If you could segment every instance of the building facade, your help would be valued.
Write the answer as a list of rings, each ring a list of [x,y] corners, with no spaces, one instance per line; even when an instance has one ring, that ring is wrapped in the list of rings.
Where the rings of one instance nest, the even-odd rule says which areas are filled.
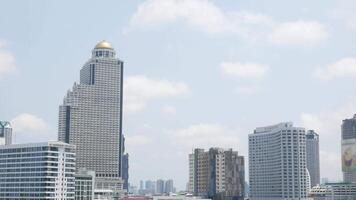
[[[95,188],[101,190],[111,190],[115,193],[121,191],[123,186],[121,177],[122,169],[122,133],[122,102],[123,72],[123,62],[116,57],[116,53],[112,46],[108,42],[102,41],[96,45],[92,52],[92,57],[85,63],[80,72],[80,84],[74,83],[72,90],[69,90],[63,101],[63,104],[59,106],[59,115],[58,136],[59,140],[71,144],[76,145],[77,151],[77,169],[84,168],[88,170],[95,171],[96,175],[95,180]]]
[[[166,194],[172,193],[175,192],[174,189],[174,183],[172,179],[168,179],[170,180],[166,180],[165,183],[165,187],[164,189]]]
[[[315,131],[311,130],[308,130],[306,136],[306,149],[307,163],[307,167],[310,177],[310,186],[313,187],[320,184],[320,169],[319,150],[319,136]]]
[[[351,119],[347,119],[343,120],[341,128],[342,135],[341,140],[342,138],[342,164],[343,178],[344,182],[356,182],[356,165],[354,161],[352,161],[355,156],[356,158],[356,113]]]
[[[124,190],[128,190],[129,186],[129,155],[130,154],[126,153],[124,155],[123,153],[122,160],[122,174],[123,184],[123,188]]]
[[[165,187],[164,187],[165,185],[165,181],[161,179],[158,179],[156,182],[156,193],[159,194],[164,194],[165,192]]]
[[[75,146],[60,142],[47,142],[45,143],[21,144],[0,146],[0,199],[13,200],[30,200],[51,199],[74,200],[75,186]]]
[[[250,192],[249,197],[253,200],[299,200],[306,199],[307,196],[308,174],[306,166],[306,136],[304,128],[294,127],[292,123],[289,122],[265,127],[256,128],[253,134],[249,134],[249,176]]]
[[[80,168],[82,169],[78,169],[75,175],[75,200],[93,200],[94,196],[95,175],[95,173],[96,172],[87,170],[84,168]]]
[[[194,149],[192,154],[189,155],[189,187],[191,191],[189,192],[197,196],[201,196],[216,199],[244,199],[244,185],[245,181],[244,164],[244,158],[238,155],[238,152],[231,149],[211,148],[207,152],[202,149]]]
[[[0,145],[7,145],[12,144],[12,128],[9,122],[5,121],[0,121]]]
[[[326,184],[315,186],[309,191],[308,196],[310,199],[315,200],[352,200],[356,199],[356,183],[326,183]]]

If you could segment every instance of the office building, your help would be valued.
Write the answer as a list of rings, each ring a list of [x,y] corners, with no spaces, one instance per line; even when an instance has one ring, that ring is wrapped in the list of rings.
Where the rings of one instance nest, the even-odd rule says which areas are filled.
[[[128,183],[129,179],[129,155],[130,154],[127,153],[123,154],[122,159],[122,174],[123,184],[123,188],[124,190],[128,190],[129,186],[129,181]]]
[[[47,142],[43,143],[24,144],[2,145],[0,147],[0,199],[7,199],[20,200],[24,199],[28,200],[51,199],[74,200],[75,196],[75,146],[60,142]]]
[[[173,181],[174,180],[170,179],[165,181],[165,185],[164,190],[166,194],[172,193],[176,191],[174,191],[174,186]]]
[[[356,182],[356,163],[354,159],[356,158],[356,113],[351,119],[347,119],[343,120],[341,128],[342,135],[341,140],[342,138],[342,164],[343,178],[344,182]]]
[[[75,200],[93,200],[94,196],[95,173],[94,171],[90,171],[85,169],[86,168],[81,168],[80,170],[79,168],[75,175]]]
[[[156,192],[157,194],[161,194],[165,193],[165,187],[164,189],[165,184],[164,180],[160,179],[156,181]]]
[[[249,198],[252,200],[302,200],[307,198],[308,178],[306,164],[306,136],[304,128],[294,127],[292,123],[288,122],[270,126],[257,128],[255,129],[253,134],[249,134],[249,177],[250,191]]]
[[[6,121],[0,121],[0,145],[7,145],[12,144],[12,129],[10,123]]]
[[[319,151],[319,136],[315,131],[311,130],[308,130],[306,136],[306,151],[307,163],[307,167],[310,177],[310,186],[313,187],[320,184],[320,170]]]
[[[189,156],[189,184],[190,192],[196,196],[200,196],[215,199],[222,199],[226,200],[231,199],[237,200],[238,199],[244,199],[244,185],[245,181],[244,166],[244,158],[238,155],[238,152],[231,149],[211,148],[207,152],[202,149],[194,149],[192,153]]]
[[[59,115],[58,136],[59,140],[71,144],[76,145],[77,151],[77,169],[81,168],[85,168],[96,173],[95,182],[95,189],[102,190],[112,190],[115,196],[122,192],[123,184],[121,177],[122,169],[122,130],[122,107],[123,67],[123,62],[116,57],[116,53],[110,43],[103,41],[96,45],[92,52],[92,56],[83,66],[80,72],[80,84],[74,83],[73,88],[67,92],[62,104],[59,107]]]

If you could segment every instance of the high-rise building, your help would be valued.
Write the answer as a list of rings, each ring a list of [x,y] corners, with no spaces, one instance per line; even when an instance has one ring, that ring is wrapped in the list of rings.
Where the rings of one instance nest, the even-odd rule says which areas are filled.
[[[165,187],[164,180],[160,179],[156,181],[156,193],[159,194],[163,194],[165,192],[165,188],[164,185]]]
[[[320,170],[319,151],[319,136],[316,132],[312,130],[308,130],[306,136],[306,150],[307,164],[307,168],[309,172],[310,178],[310,186],[313,187],[320,184]]]
[[[343,176],[344,182],[356,182],[356,160],[355,162],[356,154],[356,113],[351,119],[347,119],[343,120],[341,128],[342,134],[342,138],[341,136],[342,142],[342,166]]]
[[[116,57],[116,53],[110,43],[103,41],[96,45],[92,52],[92,56],[83,66],[80,72],[80,84],[74,83],[72,90],[69,90],[63,101],[63,104],[59,106],[59,115],[58,136],[59,140],[71,144],[76,145],[77,151],[77,169],[84,168],[88,170],[95,171],[96,175],[95,182],[95,189],[102,190],[112,190],[115,195],[122,189],[121,169],[122,147],[122,112],[123,62]]]
[[[202,149],[194,149],[192,153],[189,156],[189,184],[190,192],[197,196],[210,197],[208,198],[229,200],[230,199],[244,199],[244,185],[245,181],[244,174],[244,158],[238,155],[238,152],[231,149],[211,148],[207,152]]]
[[[123,184],[123,188],[124,190],[128,190],[129,186],[129,181],[128,183],[129,177],[129,155],[130,154],[127,153],[123,154],[122,159],[122,174]]]
[[[0,121],[0,145],[7,145],[12,144],[12,129],[10,123],[6,121]]]
[[[30,200],[47,199],[75,200],[75,146],[60,142],[46,142],[44,143],[22,144],[4,145],[0,145],[0,199],[22,199]]]
[[[250,192],[249,196],[251,200],[299,200],[306,199],[307,195],[307,187],[308,178],[306,164],[306,136],[304,128],[294,127],[292,123],[290,122],[264,127],[256,128],[253,134],[249,134],[249,176]]]
[[[174,191],[174,186],[173,181],[174,180],[170,179],[165,181],[165,185],[164,189],[166,194],[173,193]]]

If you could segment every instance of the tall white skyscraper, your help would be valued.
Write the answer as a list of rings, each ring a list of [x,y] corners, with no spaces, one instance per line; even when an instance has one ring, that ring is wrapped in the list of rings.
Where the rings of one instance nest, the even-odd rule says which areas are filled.
[[[307,198],[308,178],[306,164],[306,137],[304,128],[297,127],[293,127],[293,123],[282,123],[271,126],[256,128],[253,134],[249,134],[249,161],[250,199],[255,200],[302,200]]]
[[[308,130],[306,136],[306,146],[307,164],[307,168],[309,172],[310,178],[310,186],[312,187],[317,185],[320,184],[320,170],[319,151],[319,136],[315,131],[311,130]]]
[[[59,119],[58,136],[59,140],[67,143],[76,145],[77,151],[77,156],[76,163],[77,169],[82,168],[89,170],[95,171],[95,189],[110,189],[114,191],[118,191],[122,189],[121,171],[121,162],[122,150],[121,146],[122,138],[122,107],[123,67],[123,62],[116,57],[116,53],[110,43],[103,41],[96,45],[92,52],[91,58],[85,63],[80,72],[80,84],[74,83],[73,89],[68,92],[64,99],[63,104],[59,106]]]
[[[6,121],[0,121],[0,145],[7,145],[12,144],[12,129],[10,123]]]

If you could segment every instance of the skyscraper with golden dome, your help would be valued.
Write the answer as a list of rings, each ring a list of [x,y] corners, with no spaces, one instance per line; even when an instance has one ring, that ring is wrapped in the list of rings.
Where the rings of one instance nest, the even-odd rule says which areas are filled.
[[[69,90],[59,108],[59,115],[58,136],[59,140],[67,143],[76,145],[76,169],[83,168],[95,171],[95,189],[109,189],[117,191],[122,189],[121,168],[122,146],[122,102],[123,96],[122,92],[123,84],[123,62],[116,57],[116,52],[109,42],[103,41],[98,43],[92,51],[92,56],[83,66],[80,72],[80,84],[74,83],[73,88]]]

